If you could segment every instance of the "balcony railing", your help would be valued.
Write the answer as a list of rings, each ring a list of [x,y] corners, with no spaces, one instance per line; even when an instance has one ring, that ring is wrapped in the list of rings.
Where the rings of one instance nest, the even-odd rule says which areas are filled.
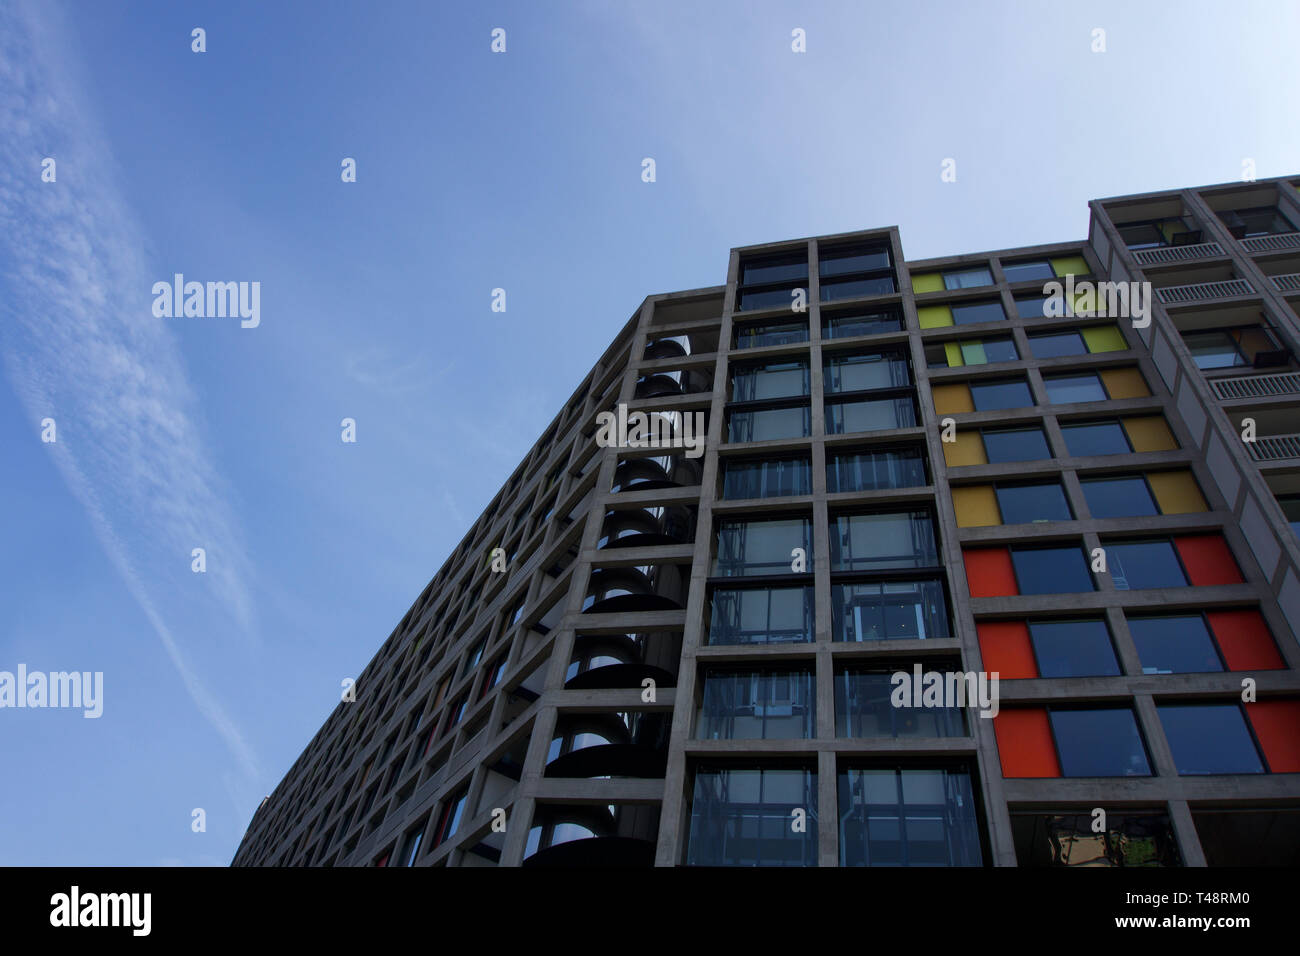
[[[1300,434],[1292,433],[1282,435],[1258,436],[1255,441],[1246,443],[1252,458],[1258,462],[1279,462],[1300,459]]]
[[[1217,397],[1221,400],[1262,398],[1274,396],[1300,394],[1300,371],[1274,374],[1242,376],[1210,379],[1209,382]]]
[[[1141,266],[1147,266],[1186,261],[1223,255],[1223,249],[1215,241],[1191,245],[1169,246],[1133,251],[1134,260]]]
[[[1228,280],[1166,287],[1155,290],[1162,305],[1198,302],[1251,294],[1253,290],[1249,283],[1241,278]]]
[[[1294,292],[1300,292],[1300,273],[1275,275],[1271,277],[1273,284],[1277,291],[1285,293]]]
[[[1254,253],[1282,251],[1300,249],[1300,232],[1294,232],[1269,235],[1240,240],[1242,246],[1247,252]]]

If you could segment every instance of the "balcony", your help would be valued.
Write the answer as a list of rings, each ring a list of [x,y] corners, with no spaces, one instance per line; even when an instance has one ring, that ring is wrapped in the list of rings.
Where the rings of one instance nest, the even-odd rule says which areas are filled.
[[[1264,463],[1293,462],[1300,459],[1300,433],[1258,436],[1255,441],[1245,443],[1251,457],[1255,462]]]
[[[1300,232],[1290,232],[1288,233],[1278,233],[1239,240],[1242,248],[1249,253],[1260,253],[1286,251],[1300,249]]]
[[[1300,394],[1300,372],[1288,372],[1275,374],[1225,377],[1208,379],[1209,383],[1217,398],[1221,400],[1251,399]]]
[[[1227,280],[1165,287],[1156,290],[1157,297],[1163,305],[1203,302],[1238,296],[1250,295],[1254,291],[1248,282],[1242,279]]]
[[[1206,258],[1222,256],[1224,254],[1220,244],[1213,242],[1185,245],[1173,245],[1132,251],[1134,258],[1138,265],[1143,267],[1196,260]]]
[[[1270,277],[1273,284],[1276,290],[1283,293],[1300,293],[1300,273],[1292,273],[1288,274],[1276,275]]]

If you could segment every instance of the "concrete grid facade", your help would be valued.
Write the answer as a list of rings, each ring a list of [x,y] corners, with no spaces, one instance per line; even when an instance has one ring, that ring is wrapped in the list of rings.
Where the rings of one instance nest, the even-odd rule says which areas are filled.
[[[1300,194],[1289,177],[1093,201],[1088,240],[907,262],[897,227],[732,249],[725,286],[648,297],[357,680],[355,703],[341,703],[251,822],[233,865],[1042,864],[1295,864],[1300,840],[1300,544],[1291,526],[1300,489]],[[883,675],[919,664],[938,671],[1000,671],[1000,716],[898,717],[877,707]],[[632,411],[704,415],[705,452],[598,446],[597,416],[622,404]],[[1150,281],[1152,321],[1041,314],[1045,281]],[[1083,561],[1088,584],[1051,593],[1032,583]],[[804,535],[807,567],[773,568],[772,555]],[[1158,551],[1184,583],[1141,585]],[[1128,451],[1071,452],[1124,434]],[[994,453],[1033,440],[1048,454]],[[885,540],[913,542],[909,556],[883,551]],[[1258,700],[1241,704],[1243,678],[1254,679]],[[791,310],[790,290],[806,290],[807,311]],[[762,604],[768,630],[743,626]],[[1243,418],[1254,420],[1257,440],[1242,441]],[[1194,636],[1202,665],[1183,665]],[[1091,829],[1097,808],[1109,817],[1101,835]],[[753,482],[773,493],[736,497]]]

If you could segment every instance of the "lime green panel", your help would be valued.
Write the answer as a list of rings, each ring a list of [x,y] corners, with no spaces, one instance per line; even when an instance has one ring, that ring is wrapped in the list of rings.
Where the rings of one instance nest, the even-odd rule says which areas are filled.
[[[944,285],[942,275],[938,273],[931,274],[913,275],[911,279],[914,293],[921,293],[937,291],[943,291]]]
[[[950,326],[954,324],[950,309],[945,305],[938,305],[934,306],[926,306],[918,308],[918,319],[920,328],[924,329]]]
[[[1051,258],[1051,264],[1057,276],[1064,276],[1068,274],[1081,275],[1089,275],[1091,271],[1085,259],[1080,256]]]
[[[955,367],[962,366],[964,362],[961,349],[958,342],[949,342],[944,344],[946,356],[949,367]]]
[[[1082,334],[1089,351],[1091,353],[1125,350],[1128,346],[1122,334],[1116,326],[1100,326],[1082,329]]]

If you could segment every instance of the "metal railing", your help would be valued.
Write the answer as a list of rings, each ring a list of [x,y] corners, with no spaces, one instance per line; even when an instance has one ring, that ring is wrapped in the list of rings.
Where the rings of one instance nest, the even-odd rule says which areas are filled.
[[[1261,236],[1240,240],[1241,246],[1248,252],[1252,253],[1281,251],[1300,249],[1300,232],[1293,232]]]
[[[1208,380],[1216,396],[1221,400],[1259,398],[1300,393],[1300,372],[1214,378]]]
[[[1165,287],[1155,290],[1161,304],[1170,304],[1200,302],[1234,296],[1249,295],[1254,291],[1248,282],[1244,278]]]
[[[1260,462],[1276,462],[1300,459],[1300,432],[1281,435],[1259,436],[1252,442],[1245,442],[1253,460]]]
[[[1210,242],[1191,245],[1169,246],[1133,251],[1134,260],[1140,265],[1145,266],[1186,261],[1223,255],[1223,251],[1217,242]]]
[[[1275,289],[1280,292],[1300,292],[1300,273],[1287,274],[1275,275],[1271,277]]]

